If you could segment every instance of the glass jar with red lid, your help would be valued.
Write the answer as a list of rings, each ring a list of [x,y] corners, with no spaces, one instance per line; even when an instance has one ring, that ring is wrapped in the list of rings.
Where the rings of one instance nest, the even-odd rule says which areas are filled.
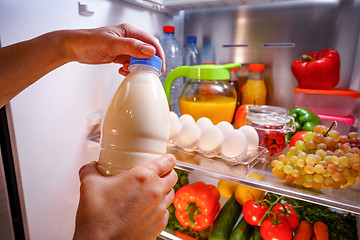
[[[277,154],[283,152],[287,145],[286,136],[287,133],[295,131],[295,121],[293,117],[289,116],[289,112],[287,109],[275,106],[263,105],[260,106],[256,105],[249,105],[247,115],[247,124],[255,128],[258,133],[259,137],[259,145],[267,148],[268,152],[272,155]]]

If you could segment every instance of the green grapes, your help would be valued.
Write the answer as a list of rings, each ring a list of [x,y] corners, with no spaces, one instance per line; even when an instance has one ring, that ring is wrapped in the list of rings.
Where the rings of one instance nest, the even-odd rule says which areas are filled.
[[[318,174],[320,174],[324,171],[324,167],[320,164],[316,164],[314,167],[314,172]]]
[[[315,133],[310,131],[308,131],[308,132],[304,134],[303,139],[305,142],[313,140]]]
[[[289,183],[295,183],[303,186],[307,188],[319,189],[343,189],[351,185],[355,184],[356,181],[360,181],[360,138],[358,133],[352,132],[346,135],[342,135],[336,130],[332,129],[328,130],[325,126],[321,125],[314,126],[314,132],[308,131],[303,138],[304,141],[297,141],[293,147],[290,147],[287,153],[279,155],[278,158],[271,162],[272,169],[272,173],[277,176],[280,180],[284,180]]]
[[[316,143],[315,142],[310,140],[311,141],[307,141],[305,144],[307,148],[311,150],[316,149]]]
[[[305,158],[307,159],[305,160],[307,165],[311,165],[311,166],[315,165],[316,161],[315,157],[313,155],[309,155]]]
[[[305,147],[305,143],[303,141],[299,140],[297,142],[296,140],[295,146],[297,150],[303,150]]]

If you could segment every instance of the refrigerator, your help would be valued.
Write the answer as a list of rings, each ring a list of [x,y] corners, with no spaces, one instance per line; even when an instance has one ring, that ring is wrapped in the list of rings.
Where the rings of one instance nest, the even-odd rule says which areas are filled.
[[[231,62],[241,63],[245,66],[250,63],[259,62],[266,64],[265,81],[268,87],[267,104],[291,109],[294,105],[294,89],[296,82],[290,70],[291,62],[305,52],[327,48],[336,48],[341,54],[341,69],[339,87],[360,90],[360,35],[360,0],[197,0],[86,0],[82,1],[66,0],[59,1],[51,0],[0,0],[0,35],[2,47],[29,39],[50,31],[64,29],[93,28],[127,22],[161,39],[163,25],[175,25],[175,37],[183,48],[187,35],[196,35],[198,46],[204,56],[212,56],[212,60],[219,64]],[[0,169],[1,197],[1,220],[1,226],[0,239],[71,239],[74,232],[75,218],[79,195],[79,184],[78,172],[81,166],[98,158],[99,144],[96,139],[103,114],[112,95],[124,77],[118,74],[119,66],[115,64],[97,65],[87,65],[71,62],[44,76],[13,99],[1,111],[1,156],[3,165]],[[360,203],[354,198],[358,190],[354,188],[345,201],[332,196],[318,199],[313,195],[280,188],[269,184],[259,185],[240,176],[229,175],[225,172],[210,172],[206,169],[198,169],[179,163],[179,168],[199,172],[192,179],[204,179],[215,184],[219,178],[306,200],[316,202],[360,215]],[[359,100],[352,115],[356,120],[352,128],[359,129],[360,107]],[[178,239],[163,232],[163,239]]]

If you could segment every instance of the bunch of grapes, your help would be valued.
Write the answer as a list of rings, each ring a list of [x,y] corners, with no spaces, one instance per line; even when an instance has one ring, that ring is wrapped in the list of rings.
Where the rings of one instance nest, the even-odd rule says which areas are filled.
[[[272,173],[276,175],[280,179],[290,183],[294,182],[307,188],[313,188],[317,190],[333,188],[334,189],[344,189],[360,180],[360,138],[357,132],[351,132],[346,135],[340,135],[338,131],[329,129],[325,126],[321,125],[314,126],[314,132],[307,132],[302,139],[305,141],[297,140],[295,147],[291,147],[287,153],[279,155],[277,159],[271,161]]]

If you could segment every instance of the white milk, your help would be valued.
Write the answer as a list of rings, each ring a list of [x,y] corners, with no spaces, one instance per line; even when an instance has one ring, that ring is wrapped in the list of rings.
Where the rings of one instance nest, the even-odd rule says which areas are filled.
[[[161,61],[157,56],[150,59],[143,59],[131,58],[130,68],[130,73],[123,81],[109,104],[107,111],[102,124],[101,145],[98,168],[99,172],[104,175],[115,175],[165,154],[170,132],[169,111],[168,103],[166,97],[163,87],[159,79],[159,75],[161,67]],[[150,64],[150,66],[144,64]]]

